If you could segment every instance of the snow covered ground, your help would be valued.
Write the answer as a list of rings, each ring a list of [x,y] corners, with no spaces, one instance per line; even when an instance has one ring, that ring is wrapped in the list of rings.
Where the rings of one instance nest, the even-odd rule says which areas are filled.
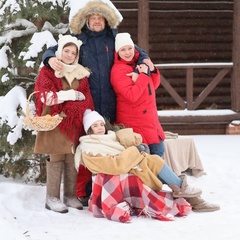
[[[238,207],[240,202],[240,196],[239,192],[240,180],[239,174],[240,166],[239,155],[240,157],[240,135],[199,135],[193,137],[205,170],[207,174],[199,178],[189,177],[190,184],[201,187],[203,191],[203,198],[211,202],[218,203],[221,207],[220,211],[209,213],[197,213],[191,212],[187,217],[179,218],[172,222],[163,222],[147,218],[138,218],[134,217],[131,223],[126,224],[115,222],[102,218],[94,218],[90,212],[86,209],[82,211],[72,209],[66,214],[55,213],[44,208],[45,195],[46,185],[40,185],[26,184],[20,181],[8,179],[0,176],[0,238],[6,240],[20,240],[24,239],[41,240],[88,239],[86,240],[105,239],[148,239],[194,240],[200,240],[207,239],[216,240],[239,239],[240,233],[239,223],[240,211]]]

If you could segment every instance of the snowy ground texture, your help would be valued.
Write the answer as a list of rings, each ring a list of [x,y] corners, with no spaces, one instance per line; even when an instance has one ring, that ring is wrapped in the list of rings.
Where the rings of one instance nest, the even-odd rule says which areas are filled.
[[[228,135],[199,135],[193,137],[204,167],[207,174],[199,178],[189,177],[190,184],[201,187],[203,191],[203,198],[209,201],[217,203],[221,206],[221,210],[216,212],[208,213],[197,213],[191,212],[187,217],[179,218],[172,222],[163,222],[156,220],[145,218],[133,218],[131,223],[125,224],[104,219],[94,218],[90,212],[86,209],[82,211],[72,209],[66,214],[60,214],[44,209],[45,193],[46,189],[45,185],[33,185],[7,179],[0,176],[0,239],[5,240],[20,240],[24,239],[39,240],[54,240],[81,239],[94,240],[98,239],[105,240],[113,239],[117,240],[136,239],[164,239],[177,240],[181,239],[188,240],[217,240],[240,239],[240,230],[239,226],[240,208],[238,207],[240,202],[240,179],[239,175],[240,169],[240,136]]]

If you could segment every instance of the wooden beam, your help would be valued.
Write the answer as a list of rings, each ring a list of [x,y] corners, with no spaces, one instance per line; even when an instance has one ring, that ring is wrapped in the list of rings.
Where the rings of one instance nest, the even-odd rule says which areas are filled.
[[[161,84],[167,91],[172,97],[181,108],[184,109],[186,108],[186,103],[184,101],[179,95],[176,91],[168,82],[162,74],[161,75]]]
[[[230,69],[224,68],[226,69],[221,69],[216,76],[208,85],[199,95],[196,99],[192,106],[192,109],[195,110],[212,91],[217,85],[224,77],[228,72],[229,74]]]
[[[233,24],[233,41],[232,52],[233,70],[231,86],[231,105],[232,110],[239,112],[240,112],[240,43],[240,1],[238,0],[234,0]]]
[[[138,0],[138,46],[143,49],[148,53],[149,53],[149,0]]]
[[[193,99],[193,68],[187,68],[186,73],[186,93],[187,109],[189,110],[193,110],[193,105],[192,107]]]

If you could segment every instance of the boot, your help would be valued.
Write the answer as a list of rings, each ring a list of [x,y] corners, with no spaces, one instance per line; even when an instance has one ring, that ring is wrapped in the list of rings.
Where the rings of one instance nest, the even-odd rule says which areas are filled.
[[[68,211],[66,205],[61,202],[60,197],[60,191],[62,172],[63,162],[54,162],[46,161],[47,182],[47,191],[45,207],[46,209],[61,213],[67,213]]]
[[[86,196],[84,197],[77,197],[77,198],[81,203],[83,206],[87,207],[88,206],[89,198],[91,197]]]
[[[66,205],[66,206],[78,209],[78,210],[82,210],[83,208],[83,206],[81,202],[77,199],[76,194],[76,189],[77,173],[74,163],[65,163],[64,166],[64,202]]]
[[[191,205],[192,207],[192,211],[197,212],[209,212],[218,211],[220,208],[221,207],[217,204],[209,203],[207,202],[199,196],[200,197],[196,197],[187,199],[187,200]]]
[[[169,186],[173,191],[173,197],[176,198],[191,198],[200,196],[202,194],[202,190],[198,188],[188,186],[187,181],[186,175],[181,175],[179,176],[182,180],[182,184],[181,189],[179,186],[175,185],[169,185]]]

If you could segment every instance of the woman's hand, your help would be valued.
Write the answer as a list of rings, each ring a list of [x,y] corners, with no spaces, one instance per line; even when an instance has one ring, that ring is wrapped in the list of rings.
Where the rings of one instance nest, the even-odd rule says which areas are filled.
[[[144,64],[139,64],[141,65],[137,65],[136,67],[138,70],[140,74],[141,72],[147,74],[148,74],[148,67],[149,69],[148,65]]]
[[[133,82],[136,82],[137,79],[139,75],[140,74],[133,72],[126,74],[127,76],[131,77]]]

